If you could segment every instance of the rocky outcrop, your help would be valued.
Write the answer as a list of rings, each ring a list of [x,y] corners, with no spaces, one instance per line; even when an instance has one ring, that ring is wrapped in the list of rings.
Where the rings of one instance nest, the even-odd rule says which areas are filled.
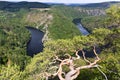
[[[82,13],[86,13],[91,16],[97,16],[106,15],[105,10],[101,9],[87,9],[83,8],[85,9],[81,8],[74,8],[76,9]]]

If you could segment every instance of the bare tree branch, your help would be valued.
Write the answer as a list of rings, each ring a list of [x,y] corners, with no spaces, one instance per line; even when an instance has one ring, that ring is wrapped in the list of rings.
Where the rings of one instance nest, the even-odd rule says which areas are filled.
[[[73,80],[77,78],[80,73],[81,68],[82,69],[85,69],[97,67],[99,70],[97,63],[99,60],[100,62],[100,59],[97,54],[95,50],[95,45],[93,49],[93,50],[96,57],[97,58],[93,61],[95,62],[90,62],[90,61],[86,59],[85,54],[86,53],[82,50],[81,49],[77,51],[75,53],[76,56],[75,59],[69,55],[68,54],[68,59],[63,59],[63,60],[58,58],[58,56],[54,56],[56,57],[56,60],[60,61],[59,68],[58,66],[58,71],[54,74],[52,75],[54,76],[58,76],[60,80]],[[86,62],[90,64],[89,65],[81,66],[80,66],[76,68],[75,67],[74,60],[79,59],[80,59],[80,55],[79,57],[78,52],[81,50],[82,51],[83,57]],[[63,70],[63,65],[67,65],[69,67],[70,71],[69,70],[66,74]],[[101,73],[105,76],[102,71]],[[64,72],[64,77],[63,75]],[[107,80],[107,78],[105,79]]]
[[[80,59],[80,56],[78,54],[79,50],[75,52],[75,54],[77,58],[75,59]]]
[[[86,53],[82,50],[81,49],[83,56],[84,60],[90,64],[91,62],[90,61],[86,59],[85,54]]]
[[[106,75],[99,67],[98,65],[97,68],[101,73],[102,73],[106,80],[108,80],[107,76]]]

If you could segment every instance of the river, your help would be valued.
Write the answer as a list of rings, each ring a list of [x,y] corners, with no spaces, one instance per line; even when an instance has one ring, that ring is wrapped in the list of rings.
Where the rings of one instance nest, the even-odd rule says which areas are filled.
[[[42,41],[42,40],[44,36],[44,32],[41,31],[35,28],[31,27],[25,27],[30,31],[31,35],[31,38],[27,44],[27,55],[33,57],[34,55],[35,54],[36,54],[43,51],[43,46],[44,48]],[[78,29],[79,29],[83,36],[84,35],[89,35],[90,34],[82,25],[81,26],[80,19],[74,19],[73,21],[76,25]]]
[[[31,38],[27,44],[27,55],[31,56],[31,57],[35,56],[33,55],[36,54],[40,52],[42,52],[43,48],[42,37],[43,39],[44,34],[45,33],[35,28],[31,27],[25,27],[30,31],[31,35]]]
[[[74,23],[81,33],[83,35],[89,35],[90,33],[85,29],[81,23],[81,18],[75,18],[74,20],[73,18],[73,23]]]
[[[89,35],[90,33],[80,24],[82,23],[77,23],[77,25],[76,25],[79,30],[82,34],[83,35]]]

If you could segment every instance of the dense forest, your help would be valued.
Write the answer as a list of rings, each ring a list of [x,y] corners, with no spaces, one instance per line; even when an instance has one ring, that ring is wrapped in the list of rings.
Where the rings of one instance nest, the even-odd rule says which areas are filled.
[[[0,59],[0,80],[83,80],[81,79],[88,80],[120,80],[120,7],[118,2],[110,4],[104,7],[97,7],[92,4],[91,3],[92,7],[85,6],[61,5],[51,5],[36,3],[31,6],[32,3],[23,2],[19,3],[5,2],[0,2]],[[47,38],[43,42],[44,48],[42,52],[38,53],[32,57],[27,55],[26,47],[31,35],[25,26],[29,26],[39,29],[37,30],[42,30]],[[73,22],[73,19],[77,18],[81,18],[81,24],[91,33],[85,36],[81,33]],[[86,57],[90,54],[94,56]],[[32,6],[35,4],[37,6]]]

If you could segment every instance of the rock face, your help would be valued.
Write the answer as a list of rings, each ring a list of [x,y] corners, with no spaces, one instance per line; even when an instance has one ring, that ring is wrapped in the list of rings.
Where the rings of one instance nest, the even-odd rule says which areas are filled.
[[[86,13],[90,16],[97,16],[106,15],[105,10],[103,9],[88,9],[78,8],[74,8],[83,13]]]
[[[35,26],[38,30],[39,28],[39,27],[43,26],[42,31],[44,31],[45,34],[42,40],[42,42],[49,40],[48,39],[48,35],[49,33],[48,28],[51,23],[53,19],[53,18],[52,14],[48,12],[50,9],[51,8],[31,8],[31,10],[36,10],[33,12],[29,12],[27,16],[26,17],[26,22],[31,23],[33,23],[37,26]]]

